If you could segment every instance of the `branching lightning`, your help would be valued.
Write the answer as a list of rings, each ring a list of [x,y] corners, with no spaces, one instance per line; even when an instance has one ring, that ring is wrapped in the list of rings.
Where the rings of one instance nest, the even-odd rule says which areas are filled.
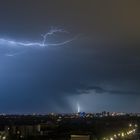
[[[78,36],[76,36],[68,40],[62,41],[64,42],[54,43],[47,43],[47,41],[48,37],[54,35],[56,33],[68,33],[67,31],[60,29],[51,29],[50,31],[43,35],[41,35],[43,38],[42,42],[22,42],[11,40],[6,39],[2,38],[0,38],[0,45],[6,45],[10,47],[18,46],[19,47],[42,47],[57,46],[64,45],[76,39]]]
[[[48,31],[45,35],[40,35],[43,37],[42,46],[46,47],[44,46],[48,45],[46,46],[52,45],[54,44],[46,44],[47,37],[54,35],[56,33],[69,33],[67,31],[60,29],[52,29],[52,31],[51,29],[49,33]],[[65,42],[62,42],[60,43],[55,44],[58,45],[63,43]]]

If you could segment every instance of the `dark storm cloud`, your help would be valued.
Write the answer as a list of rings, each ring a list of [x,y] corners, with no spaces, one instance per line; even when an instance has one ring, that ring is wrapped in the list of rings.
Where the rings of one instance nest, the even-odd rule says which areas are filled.
[[[125,90],[115,90],[105,89],[101,87],[93,86],[89,86],[91,87],[87,87],[83,89],[81,87],[80,91],[79,89],[78,92],[80,95],[81,93],[84,94],[88,94],[92,92],[95,93],[102,93],[117,94],[140,94],[140,92],[138,91],[133,91],[127,90],[129,91]]]
[[[19,108],[35,110],[44,110],[51,111],[52,107],[55,110],[58,106],[60,111],[62,107],[63,111],[68,109],[71,110],[66,101],[65,97],[69,95],[76,95],[92,93],[103,94],[107,93],[112,94],[123,95],[132,94],[139,95],[139,82],[140,77],[139,73],[140,67],[137,60],[135,60],[135,55],[133,57],[133,52],[129,52],[124,49],[124,53],[121,49],[121,53],[125,54],[125,56],[120,56],[120,47],[114,51],[114,49],[104,45],[99,47],[104,47],[104,51],[96,50],[87,46],[82,46],[78,47],[74,47],[72,46],[68,48],[57,50],[35,50],[12,58],[6,57],[3,66],[6,66],[1,71],[1,93],[5,93],[4,98],[8,99],[14,108]],[[5,104],[5,100],[1,97],[1,103]],[[89,52],[84,53],[87,48],[88,47]],[[135,53],[136,55],[139,51],[136,48]],[[73,53],[73,49],[75,50]]]
[[[23,41],[39,41],[41,34],[47,31],[51,26],[55,26],[65,28],[73,34],[77,34],[82,33],[83,35],[63,48],[52,49],[22,48],[22,51],[18,48],[10,49],[6,46],[0,46],[0,98],[0,104],[2,108],[0,111],[13,112],[31,112],[36,111],[40,112],[61,111],[71,110],[71,107],[67,103],[65,97],[73,95],[79,95],[91,93],[95,94],[95,93],[104,95],[106,93],[120,95],[140,95],[140,73],[140,43],[139,39],[140,33],[140,17],[139,1],[112,1],[74,0],[68,1],[62,0],[58,1],[48,0],[40,1],[34,0],[32,1],[7,0],[3,1],[0,1],[0,16],[1,20],[0,29],[1,32],[0,37],[10,38]],[[17,52],[25,52],[13,57],[7,57],[3,54],[10,51]]]

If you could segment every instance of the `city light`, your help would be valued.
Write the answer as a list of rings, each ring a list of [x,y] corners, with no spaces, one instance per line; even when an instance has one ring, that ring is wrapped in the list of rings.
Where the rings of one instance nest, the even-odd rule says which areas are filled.
[[[129,127],[132,127],[132,124],[129,124]]]
[[[3,136],[2,140],[6,140],[6,136]]]
[[[113,140],[118,138],[118,139],[130,136],[134,134],[135,134],[136,130],[137,129],[134,129],[132,124],[130,125],[129,123],[129,127],[131,127],[131,129],[128,128],[128,130],[124,132],[122,131],[121,133],[117,133],[112,136],[110,136],[109,140]],[[108,140],[108,138],[104,137],[103,140]],[[136,125],[135,123],[134,127],[138,127],[137,123]]]

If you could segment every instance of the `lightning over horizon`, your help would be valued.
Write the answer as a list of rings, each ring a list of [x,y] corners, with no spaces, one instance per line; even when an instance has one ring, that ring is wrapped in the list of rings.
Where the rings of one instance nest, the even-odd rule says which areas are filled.
[[[0,17],[1,21],[0,26],[0,113],[30,113],[34,112],[39,113],[48,113],[52,112],[56,113],[83,112],[100,112],[104,111],[113,112],[140,112],[140,27],[140,1],[133,2],[117,1],[100,2],[97,0],[78,1],[72,0],[68,1],[64,0],[59,1],[47,0],[36,1],[34,0],[26,1],[12,0],[0,0]]]
[[[77,112],[78,114],[81,110],[79,103],[77,103]]]

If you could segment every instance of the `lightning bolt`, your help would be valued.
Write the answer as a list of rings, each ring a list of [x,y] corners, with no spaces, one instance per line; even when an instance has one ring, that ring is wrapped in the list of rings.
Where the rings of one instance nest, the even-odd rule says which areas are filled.
[[[11,53],[13,52],[9,53],[6,53],[5,56],[10,57],[16,56],[21,54],[25,52],[26,51],[23,51],[19,52],[15,52]]]
[[[56,27],[55,29],[51,29],[50,32],[47,33],[45,35],[41,35],[43,37],[42,46],[44,46],[45,47],[47,45],[49,46],[49,45],[52,45],[52,44],[45,44],[46,43],[47,37],[54,35],[55,33],[69,33],[66,31],[61,29],[57,29]],[[57,43],[57,44],[61,44],[61,43]],[[62,43],[63,43],[63,42]]]
[[[80,106],[78,102],[77,103],[77,113],[81,112],[80,111]]]
[[[47,43],[47,41],[48,37],[53,35],[57,33],[68,33],[67,31],[60,29],[51,29],[50,31],[43,35],[41,35],[43,38],[42,42],[22,42],[11,40],[6,39],[2,38],[0,38],[0,45],[6,45],[10,47],[18,47],[16,46],[21,47],[41,47],[45,48],[43,47],[56,46],[61,46],[71,42],[76,39],[79,35],[75,36],[72,38],[68,40],[62,41],[64,42],[54,43]]]

